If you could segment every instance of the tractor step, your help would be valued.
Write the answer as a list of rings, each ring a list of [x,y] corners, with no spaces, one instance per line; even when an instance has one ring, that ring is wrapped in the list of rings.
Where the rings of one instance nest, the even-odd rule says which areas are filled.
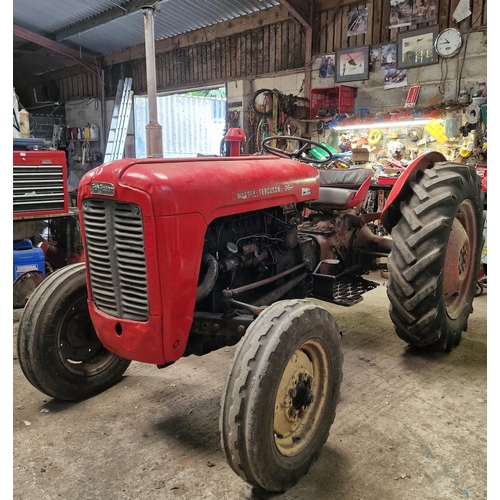
[[[362,294],[363,294],[377,287],[378,283],[374,282],[352,274],[341,274],[335,275],[335,272],[338,267],[339,261],[332,259],[320,261],[313,275],[313,286],[312,297],[339,305],[346,306],[351,306],[363,300]]]

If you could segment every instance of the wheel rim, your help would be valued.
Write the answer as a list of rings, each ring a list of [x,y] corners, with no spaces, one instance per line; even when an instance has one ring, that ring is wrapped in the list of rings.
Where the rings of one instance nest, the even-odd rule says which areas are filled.
[[[457,319],[469,297],[469,292],[475,278],[475,260],[477,245],[477,223],[473,203],[469,200],[465,200],[460,206],[452,225],[446,253],[444,271],[444,291],[445,303],[448,316],[453,319]]]
[[[112,363],[116,359],[116,355],[105,349],[96,334],[91,321],[86,300],[86,296],[82,296],[74,301],[72,305],[67,308],[61,320],[57,334],[58,340],[58,354],[61,361],[65,368],[70,372],[76,375],[83,376],[93,376],[106,370]]]
[[[317,340],[309,340],[296,350],[290,359],[285,369],[279,385],[275,403],[274,422],[274,434],[276,446],[281,454],[288,457],[296,456],[305,448],[312,439],[324,411],[328,381],[330,380],[326,351],[323,345]]]

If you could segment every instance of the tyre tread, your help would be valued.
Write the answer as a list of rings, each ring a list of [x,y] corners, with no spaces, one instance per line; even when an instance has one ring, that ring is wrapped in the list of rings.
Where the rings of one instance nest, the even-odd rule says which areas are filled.
[[[76,263],[65,267],[48,276],[35,290],[27,302],[19,321],[17,347],[18,359],[23,373],[29,382],[42,393],[57,399],[69,401],[77,401],[94,395],[112,386],[118,381],[129,366],[131,361],[109,353],[110,362],[101,372],[87,376],[71,374],[65,370],[58,356],[57,347],[46,350],[42,347],[46,335],[51,335],[51,326],[55,328],[54,324],[58,319],[65,298],[85,287],[85,263]]]
[[[411,345],[433,349],[447,350],[453,345],[467,327],[467,319],[472,309],[473,290],[468,291],[465,305],[459,317],[455,321],[448,320],[445,306],[441,302],[444,262],[448,237],[456,211],[462,200],[468,199],[473,203],[474,211],[477,216],[477,231],[476,240],[479,246],[473,250],[478,272],[483,238],[481,221],[479,215],[482,210],[484,195],[480,189],[479,177],[466,165],[449,162],[438,162],[433,167],[423,171],[421,177],[410,184],[411,190],[410,196],[400,204],[401,217],[391,233],[393,245],[388,261],[389,277],[387,285],[387,292],[390,303],[390,315],[396,330],[397,335]]]
[[[243,424],[246,420],[245,415],[252,407],[252,394],[249,390],[253,383],[260,383],[252,380],[257,366],[262,380],[270,368],[265,362],[264,350],[268,354],[277,350],[283,341],[277,333],[289,322],[288,328],[292,328],[294,324],[300,320],[300,314],[308,314],[308,321],[313,321],[320,316],[332,320],[329,313],[308,300],[300,299],[293,299],[273,304],[264,310],[259,317],[259,334],[255,336],[250,327],[236,351],[233,366],[222,399],[222,409],[220,417],[221,441],[221,447],[231,468],[245,481],[260,489],[268,489],[261,479],[255,464],[251,462],[251,450],[244,436]],[[310,466],[317,458],[320,452],[319,447],[314,455],[310,457]],[[334,403],[334,409],[338,402],[338,394]],[[336,416],[334,410],[330,426]],[[321,445],[325,443],[329,435],[327,435]],[[343,359],[341,353],[341,365]],[[287,488],[292,485],[288,483]]]

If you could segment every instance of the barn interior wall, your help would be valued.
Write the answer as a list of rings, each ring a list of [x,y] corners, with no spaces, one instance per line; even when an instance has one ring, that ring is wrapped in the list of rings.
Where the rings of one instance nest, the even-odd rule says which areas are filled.
[[[487,82],[487,51],[485,33],[479,31],[468,34],[467,47],[458,56],[446,61],[442,60],[437,64],[408,69],[407,86],[386,89],[384,83],[384,71],[379,57],[375,62],[367,80],[357,81],[341,84],[356,87],[357,93],[355,100],[356,109],[367,108],[371,113],[388,112],[404,108],[408,92],[409,86],[420,85],[420,90],[417,105],[423,106],[442,92],[440,104],[450,101],[456,101],[458,92],[464,88],[472,94],[478,89],[478,84]],[[253,93],[261,89],[276,89],[283,93],[305,97],[304,92],[305,70],[290,74],[229,82],[227,86],[228,102],[241,102],[241,105],[232,108],[240,113],[246,134],[249,135],[248,118],[248,103]],[[323,78],[318,75],[323,56],[317,56],[312,62],[311,89],[334,87],[337,84],[334,77]],[[320,140],[316,125],[305,121],[302,128],[312,134],[312,140]]]
[[[458,91],[462,89],[476,91],[478,83],[487,81],[487,52],[484,32],[473,32],[467,35],[468,39],[466,48],[456,57],[446,60],[442,59],[436,64],[408,69],[407,86],[385,89],[384,82],[384,69],[381,65],[380,54],[375,62],[367,80],[355,81],[345,84],[357,87],[356,108],[366,108],[375,113],[404,107],[409,86],[420,85],[420,91],[417,105],[423,106],[440,91],[444,92],[441,102],[456,100]],[[311,88],[322,88],[336,85],[333,77],[323,78],[319,77],[319,68],[323,58],[319,57],[314,60],[312,68],[312,81]],[[457,92],[457,85],[460,77],[460,87]]]
[[[267,21],[262,15],[251,17],[242,24],[244,31],[238,31],[232,22],[212,28],[209,36],[202,30],[158,42],[156,46],[158,92],[173,92],[227,83],[228,110],[240,111],[243,125],[246,119],[248,101],[253,93],[262,88],[276,89],[283,93],[304,97],[305,77],[305,33],[302,25],[281,7],[270,10]],[[472,14],[458,24],[451,18],[458,0],[439,0],[438,28],[460,27],[466,39],[465,47],[458,56],[440,63],[408,69],[407,86],[385,89],[384,74],[379,55],[367,80],[348,82],[357,88],[356,108],[366,108],[375,113],[404,106],[409,86],[421,85],[418,105],[423,105],[438,93],[443,91],[442,102],[456,99],[458,89],[474,90],[479,82],[487,82],[486,0],[473,0],[471,7]],[[380,49],[384,44],[397,42],[397,34],[409,28],[388,29],[389,15],[388,2],[377,0],[370,2],[348,2],[334,9],[327,0],[317,0],[313,30],[313,55],[311,63],[311,88],[331,87],[337,84],[333,77],[320,78],[319,69],[323,57],[343,48],[353,48],[366,45]],[[138,48],[129,52],[128,60],[123,53],[105,59],[106,90],[108,99],[107,128],[111,117],[113,93],[119,78],[132,76],[134,93],[139,95],[147,93],[144,52]],[[57,84],[62,103],[100,97],[101,85],[98,76],[88,74],[61,76],[51,75],[50,81]],[[346,23],[347,11],[366,7],[370,15],[366,34],[348,37]],[[428,25],[419,25],[415,28],[423,28]]]

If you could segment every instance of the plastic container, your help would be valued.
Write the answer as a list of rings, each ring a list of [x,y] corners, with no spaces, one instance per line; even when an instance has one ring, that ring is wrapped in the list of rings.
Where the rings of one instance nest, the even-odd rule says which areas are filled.
[[[323,141],[321,144],[324,148],[317,146],[309,150],[309,154],[314,158],[321,161],[321,160],[325,160],[329,157],[328,156],[325,151],[325,149],[326,149],[332,153],[332,155],[334,155],[339,152],[329,144],[328,143]]]
[[[97,125],[93,124],[90,127],[90,140],[98,140],[99,138],[99,129]]]
[[[481,120],[483,124],[487,124],[487,104],[483,104],[480,106],[481,112]]]
[[[13,282],[21,275],[30,271],[41,271],[45,276],[45,259],[43,250],[40,248],[35,248],[29,239],[14,241],[13,246]]]
[[[354,113],[355,109],[355,88],[348,86],[334,86],[336,87],[320,88],[311,89],[310,106],[310,118],[313,119],[318,117],[318,110],[326,110],[326,114],[321,113],[323,118],[324,117],[334,116],[334,109],[338,114],[349,113]]]
[[[425,126],[426,131],[433,137],[435,138],[438,143],[442,144],[446,143],[449,139],[446,135],[444,125],[437,120],[433,118],[430,123]]]

